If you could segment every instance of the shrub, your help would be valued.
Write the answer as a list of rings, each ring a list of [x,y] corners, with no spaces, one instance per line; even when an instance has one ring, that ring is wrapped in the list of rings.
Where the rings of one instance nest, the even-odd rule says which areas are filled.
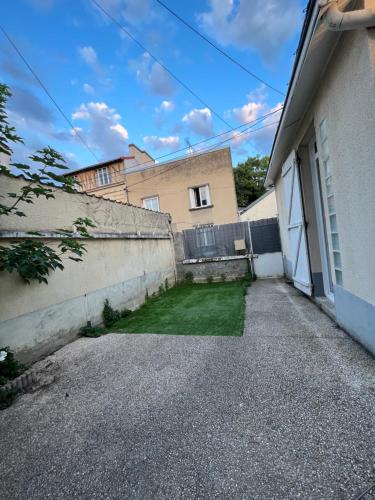
[[[0,410],[2,410],[10,406],[16,398],[19,391],[15,388],[0,388]]]
[[[120,311],[120,314],[121,318],[126,318],[130,315],[132,311],[128,309],[124,308],[124,309]]]
[[[160,295],[164,293],[165,289],[164,290],[164,286],[162,283],[159,287],[158,291],[158,295]]]
[[[109,327],[113,325],[114,323],[120,319],[120,313],[119,311],[112,308],[108,299],[106,299],[104,303],[104,306],[102,314],[103,318],[103,322],[105,327]]]
[[[166,292],[169,288],[169,283],[168,278],[165,279],[165,283],[164,287],[165,285],[165,287]]]
[[[208,283],[212,283],[213,281],[213,276],[207,276],[206,280],[207,282]]]
[[[79,334],[84,337],[96,338],[97,337],[101,336],[105,331],[103,328],[90,326],[91,325],[86,325],[79,330]]]
[[[184,276],[184,281],[186,284],[190,284],[193,283],[194,277],[193,273],[191,272],[186,272]]]
[[[19,363],[15,358],[13,353],[10,350],[8,346],[4,348],[0,348],[0,385],[5,385],[8,381],[13,379],[20,375],[26,368],[23,364]]]

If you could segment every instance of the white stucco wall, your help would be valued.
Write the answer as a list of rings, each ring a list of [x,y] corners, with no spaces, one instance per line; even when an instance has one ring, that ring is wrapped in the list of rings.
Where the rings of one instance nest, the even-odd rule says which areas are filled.
[[[252,221],[271,218],[277,217],[277,208],[275,192],[274,190],[270,190],[262,199],[258,200],[251,206],[245,211],[239,215],[239,222],[248,221]]]
[[[314,123],[320,154],[319,125],[323,119],[327,119],[328,140],[333,178],[343,271],[343,287],[354,295],[370,303],[375,304],[375,143],[374,135],[375,125],[375,85],[374,72],[375,50],[375,29],[343,33],[311,105],[300,128],[300,133],[291,148],[297,149],[308,128]],[[280,175],[275,183],[283,250],[287,260],[291,258],[286,230],[287,217],[282,182]]]
[[[41,199],[26,208],[27,218],[11,217],[0,217],[0,231],[51,231],[69,226],[76,217],[90,217],[96,225],[95,233],[107,234],[108,238],[87,240],[87,250],[82,263],[76,263],[69,260],[64,261],[65,269],[49,274],[49,285],[34,283],[26,285],[18,275],[0,272],[0,345],[8,345],[26,359],[31,360],[51,351],[75,337],[80,327],[90,320],[94,324],[101,323],[101,314],[105,298],[109,298],[115,308],[136,308],[144,301],[146,288],[151,295],[167,277],[171,285],[175,279],[175,267],[173,243],[170,237],[169,216],[81,194],[68,194],[56,189],[54,201]],[[6,192],[17,192],[25,181],[1,176],[0,194]],[[128,239],[138,233],[148,235],[148,239]],[[59,240],[49,240],[50,246],[56,246]],[[10,242],[2,238],[0,244],[4,245]]]

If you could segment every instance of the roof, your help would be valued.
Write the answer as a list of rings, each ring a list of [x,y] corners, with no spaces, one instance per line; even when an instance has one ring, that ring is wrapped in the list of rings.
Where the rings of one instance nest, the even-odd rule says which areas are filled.
[[[95,164],[73,170],[70,171],[65,173],[64,175],[69,175],[78,173],[110,165],[114,163],[117,163],[126,159],[134,159],[134,156],[120,156],[120,157]]]
[[[272,188],[268,190],[262,195],[246,207],[239,210],[239,214],[241,215],[247,211],[252,208],[264,199],[274,192],[274,188]]]
[[[309,0],[293,67],[284,106],[274,140],[265,182],[266,187],[273,185],[282,165],[291,151],[302,121],[320,86],[320,81],[341,33],[329,30],[321,20],[322,14],[326,11],[319,6],[319,0]],[[354,0],[343,0],[343,4],[346,8]]]

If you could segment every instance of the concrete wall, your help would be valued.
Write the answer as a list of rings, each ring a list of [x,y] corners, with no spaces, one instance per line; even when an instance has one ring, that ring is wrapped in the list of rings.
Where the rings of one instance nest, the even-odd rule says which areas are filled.
[[[191,155],[181,160],[176,160],[154,165],[143,166],[135,170],[127,169],[126,180],[129,187],[128,194],[129,202],[137,206],[143,206],[143,198],[158,196],[161,212],[170,213],[178,231],[202,224],[223,224],[237,221],[237,205],[230,148],[223,148],[211,152]],[[96,188],[89,191],[107,198],[126,202],[127,198],[125,190],[125,177],[113,174],[113,178],[119,181],[112,185]],[[209,184],[212,206],[195,209],[190,209],[189,188]],[[112,165],[111,169],[118,171],[122,166]],[[83,184],[88,186],[83,178]]]
[[[186,273],[192,273],[195,282],[206,282],[208,277],[212,277],[216,281],[221,281],[223,275],[228,280],[233,280],[238,279],[247,275],[249,271],[249,259],[246,257],[216,257],[218,258],[206,259],[196,259],[177,264],[178,279],[183,280]]]
[[[1,236],[0,243],[4,245],[11,241],[5,237],[21,235],[25,231],[41,231],[50,237],[46,240],[54,247],[60,241],[54,237],[54,231],[59,228],[71,228],[72,221],[78,217],[90,217],[97,226],[93,232],[95,238],[86,242],[87,251],[82,264],[66,260],[64,271],[57,271],[48,276],[49,285],[34,283],[27,285],[17,275],[0,272],[0,345],[8,345],[28,361],[33,360],[56,349],[76,336],[79,328],[91,320],[94,325],[100,323],[104,299],[108,297],[115,308],[137,308],[144,300],[146,288],[151,295],[167,277],[171,284],[175,281],[175,262],[168,215],[153,212],[82,194],[68,194],[55,189],[55,200],[40,199],[25,208],[28,218],[0,217]],[[0,193],[17,192],[26,181],[2,176]]]
[[[276,197],[274,189],[272,189],[250,205],[246,210],[239,215],[239,222],[248,221],[252,221],[271,218],[277,217],[277,208]]]
[[[254,257],[253,266],[254,264],[254,272],[258,278],[275,278],[284,276],[282,252],[274,252],[270,253],[259,254]]]
[[[375,143],[374,139],[375,121],[375,28],[368,30],[359,30],[343,33],[322,78],[321,83],[300,127],[300,133],[291,148],[297,149],[309,127],[313,124],[316,132],[318,151],[321,158],[322,148],[319,136],[319,126],[324,118],[327,123],[328,143],[333,180],[343,275],[343,285],[340,292],[335,291],[337,321],[362,340],[363,325],[349,325],[343,314],[349,302],[354,306],[350,314],[352,324],[354,317],[364,314],[368,316],[368,311],[375,306],[375,195]],[[276,194],[278,205],[281,238],[286,262],[290,261],[290,251],[287,236],[285,203],[281,176],[276,181]],[[375,329],[372,329],[372,340],[367,342],[375,353]],[[332,270],[332,244],[329,237],[329,250]],[[340,301],[346,296],[345,308],[341,307]],[[351,295],[354,300],[347,300]],[[328,228],[329,220],[325,220]]]

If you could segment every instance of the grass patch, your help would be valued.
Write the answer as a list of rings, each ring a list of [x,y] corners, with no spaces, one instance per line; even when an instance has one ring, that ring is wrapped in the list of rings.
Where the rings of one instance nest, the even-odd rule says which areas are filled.
[[[241,336],[243,332],[245,309],[245,300],[246,288],[250,285],[248,280],[231,282],[220,282],[196,284],[187,283],[179,285],[167,291],[160,296],[148,299],[142,307],[132,313],[126,318],[119,320],[111,327],[110,331],[122,333],[146,333],[217,336]]]

